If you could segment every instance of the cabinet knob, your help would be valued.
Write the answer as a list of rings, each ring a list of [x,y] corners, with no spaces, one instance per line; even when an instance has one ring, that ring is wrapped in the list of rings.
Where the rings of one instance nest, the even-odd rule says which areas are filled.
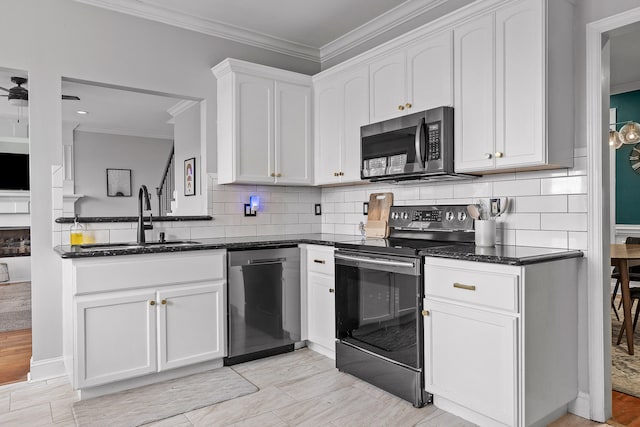
[[[276,176],[274,172],[273,171],[270,175],[271,177],[275,177]]]
[[[335,291],[335,289],[331,288],[329,290],[330,293],[334,293]]]
[[[422,310],[422,312],[421,312],[424,317],[426,317],[430,315],[430,312],[427,310]]]
[[[484,156],[485,159],[490,159],[492,158],[492,154],[488,153],[485,153]]]
[[[156,304],[156,302],[152,300],[153,301],[151,301],[148,303],[152,306],[155,306]]]
[[[412,104],[411,103],[407,103],[406,102],[405,107],[408,109],[412,108]]]
[[[503,153],[501,152],[496,152],[495,155],[496,158],[501,158],[503,157]]]
[[[344,176],[344,172],[339,172],[339,176]]]
[[[167,300],[166,299],[162,299],[161,302],[162,305],[166,305],[167,304]]]
[[[402,105],[399,105],[398,108],[398,110],[402,110],[401,111],[405,109],[406,108]]]
[[[275,175],[276,177],[280,177],[283,175],[280,173],[276,173]]]
[[[339,176],[339,173],[338,172],[334,172],[333,176],[334,174],[334,178],[335,177]]]

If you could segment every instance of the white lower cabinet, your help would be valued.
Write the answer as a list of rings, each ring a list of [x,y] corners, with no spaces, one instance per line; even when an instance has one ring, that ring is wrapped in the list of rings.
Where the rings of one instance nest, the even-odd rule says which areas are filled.
[[[335,341],[336,337],[335,316],[335,281],[334,248],[329,246],[311,245],[301,245],[301,270],[303,287],[302,298],[303,313],[302,318],[303,339],[306,339],[310,348],[335,360]]]
[[[82,389],[99,386],[223,358],[225,349],[225,319],[226,251],[207,251],[194,253],[120,256],[89,259],[65,260],[65,290],[71,300],[72,314],[65,314],[64,340],[66,364],[75,389]]]
[[[516,425],[517,365],[517,349],[516,344],[517,320],[515,316],[503,315],[456,305],[433,301],[427,301],[424,308],[430,313],[425,318],[425,342],[430,343],[425,355],[425,387],[432,393],[458,403],[508,425]]]
[[[522,266],[515,266],[426,257],[425,262],[425,295],[423,312],[425,331],[425,390],[434,394],[434,405],[482,426],[543,426],[559,416],[578,395],[578,378],[576,361],[578,357],[577,333],[578,289],[577,280],[578,258],[564,259]]]

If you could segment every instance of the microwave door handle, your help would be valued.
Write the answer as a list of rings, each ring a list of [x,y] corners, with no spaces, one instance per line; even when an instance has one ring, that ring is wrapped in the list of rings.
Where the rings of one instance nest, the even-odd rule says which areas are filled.
[[[423,170],[425,167],[425,157],[422,152],[422,148],[424,136],[425,135],[424,131],[425,119],[421,118],[416,128],[415,139],[415,146],[416,158],[417,162]]]

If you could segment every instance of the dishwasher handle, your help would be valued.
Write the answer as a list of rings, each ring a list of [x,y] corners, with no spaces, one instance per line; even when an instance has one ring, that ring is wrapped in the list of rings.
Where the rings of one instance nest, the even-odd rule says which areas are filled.
[[[281,264],[285,262],[287,258],[273,258],[271,259],[252,259],[248,261],[248,265],[262,265],[277,264]]]

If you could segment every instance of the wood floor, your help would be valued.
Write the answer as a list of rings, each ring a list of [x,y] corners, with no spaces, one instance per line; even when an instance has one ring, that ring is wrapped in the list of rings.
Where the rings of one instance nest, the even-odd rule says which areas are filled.
[[[31,329],[25,329],[16,331],[0,332],[0,385],[21,381],[25,381],[30,368],[30,360],[32,349]]]
[[[640,427],[640,399],[633,396],[627,395],[613,390],[612,399],[612,418],[607,422],[610,424],[619,426],[634,427]]]

